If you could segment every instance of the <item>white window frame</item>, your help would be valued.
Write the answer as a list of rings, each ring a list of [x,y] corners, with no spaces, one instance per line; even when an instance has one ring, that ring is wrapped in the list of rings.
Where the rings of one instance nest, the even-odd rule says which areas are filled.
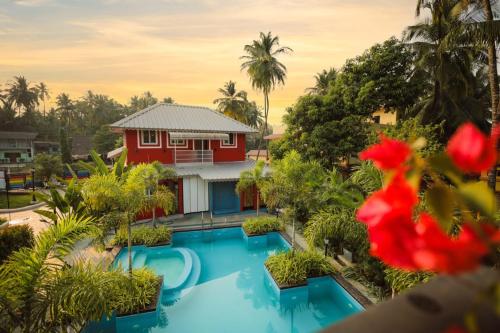
[[[161,132],[157,130],[137,130],[137,134],[138,146],[140,148],[152,148],[150,149],[158,148],[162,148]],[[144,132],[155,132],[156,142],[154,143],[145,143],[144,140]]]
[[[232,144],[226,143],[226,141],[225,139],[221,139],[220,142],[221,148],[237,148],[237,133],[228,133],[228,135],[232,135],[233,139],[233,143]]]
[[[172,139],[169,135],[169,139],[167,143],[167,147],[170,148],[187,148],[188,146],[188,140],[186,139]],[[180,140],[183,143],[179,143]],[[177,141],[177,143],[176,143],[173,141]]]

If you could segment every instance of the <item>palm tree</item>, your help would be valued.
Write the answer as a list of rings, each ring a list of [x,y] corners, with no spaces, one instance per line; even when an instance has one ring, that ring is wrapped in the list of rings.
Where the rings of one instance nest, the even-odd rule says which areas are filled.
[[[486,111],[481,101],[474,96],[474,88],[477,84],[473,69],[478,55],[478,51],[463,38],[463,24],[454,13],[454,8],[459,0],[419,0],[417,6],[417,16],[424,9],[430,10],[430,17],[415,25],[408,27],[405,33],[405,38],[412,46],[416,53],[416,69],[423,72],[431,81],[432,91],[416,105],[415,110],[421,115],[423,124],[444,122],[445,133],[449,135],[463,122],[467,120],[472,121],[485,130],[488,126],[484,115]]]
[[[322,72],[317,73],[314,77],[315,81],[315,85],[314,87],[306,88],[306,92],[311,93],[309,94],[325,95],[328,91],[331,82],[335,80],[337,76],[337,72],[334,68],[330,68],[329,70],[324,69]]]
[[[20,117],[21,115],[21,110],[24,106],[25,111],[29,112],[33,110],[34,106],[38,104],[38,95],[35,87],[30,87],[30,83],[26,79],[24,76],[15,76],[13,82],[9,84],[10,88],[7,90],[8,94],[8,99],[12,100],[16,106],[18,110]]]
[[[65,331],[70,327],[78,331],[88,320],[99,320],[104,315],[111,315],[112,310],[110,300],[114,289],[114,275],[104,271],[99,267],[95,267],[79,262],[74,263],[70,266],[65,260],[77,241],[90,235],[93,230],[93,219],[69,215],[65,215],[58,224],[52,226],[38,235],[33,248],[22,248],[18,251],[13,253],[9,258],[0,268],[0,320],[5,331],[36,332]]]
[[[59,116],[68,131],[71,127],[71,121],[73,117],[74,105],[68,94],[64,93],[62,93],[56,97],[56,102],[57,106],[56,110],[59,114]]]
[[[43,112],[44,118],[46,114],[46,110],[45,101],[49,99],[50,99],[49,91],[45,83],[44,82],[40,82],[36,87],[37,88],[38,96],[39,99],[42,100],[43,104]]]
[[[257,160],[255,167],[251,170],[246,170],[241,172],[239,181],[236,185],[236,193],[240,194],[246,191],[255,187],[256,191],[256,215],[259,216],[260,202],[260,196],[259,192],[265,180],[264,169],[265,162],[261,160]]]
[[[480,42],[487,51],[488,65],[488,79],[490,88],[491,106],[491,120],[492,118],[491,130],[499,122],[500,114],[500,96],[499,87],[497,51],[496,45],[500,39],[499,20],[494,20],[491,0],[461,0],[458,5],[459,13],[462,15],[472,8],[471,14],[476,14],[478,9],[483,11],[483,17],[478,20],[476,15],[466,15],[466,29],[469,34],[469,38],[472,43]],[[488,173],[488,185],[494,190],[496,182],[496,165]],[[497,4],[497,1],[493,0],[493,4]]]
[[[264,124],[259,141],[257,158],[258,160],[264,134],[267,130],[269,109],[269,94],[277,86],[285,84],[287,72],[285,65],[278,61],[277,56],[293,52],[292,48],[286,47],[280,47],[279,36],[272,36],[271,32],[265,33],[261,32],[259,40],[255,40],[250,44],[244,46],[244,50],[247,54],[241,57],[244,61],[240,68],[246,71],[251,81],[253,88],[262,91],[264,98]]]
[[[236,88],[236,83],[230,80],[224,84],[224,88],[219,88],[218,91],[223,97],[215,99],[212,103],[217,104],[217,110],[222,113],[228,116],[241,122],[245,122],[246,118],[245,113],[248,101],[247,100],[247,94],[244,90],[238,91]]]

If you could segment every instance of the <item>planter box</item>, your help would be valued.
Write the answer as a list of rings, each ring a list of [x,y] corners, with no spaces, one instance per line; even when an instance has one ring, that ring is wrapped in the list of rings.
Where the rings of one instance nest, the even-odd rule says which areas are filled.
[[[300,284],[294,285],[278,285],[266,267],[264,267],[265,272],[264,277],[265,283],[272,289],[275,296],[280,302],[285,302],[296,301],[298,302],[307,301],[309,294],[309,289],[306,281]]]
[[[154,300],[151,304],[144,308],[132,313],[117,313],[116,317],[119,318],[134,315],[150,312],[153,312],[157,310],[157,306],[159,302],[163,288],[163,277],[159,276],[160,283],[159,284],[157,290],[156,296]]]
[[[241,228],[244,241],[245,241],[248,249],[253,249],[266,247],[268,246],[270,241],[274,241],[278,239],[279,232],[277,231],[273,231],[266,233],[262,234],[248,235],[243,228]]]

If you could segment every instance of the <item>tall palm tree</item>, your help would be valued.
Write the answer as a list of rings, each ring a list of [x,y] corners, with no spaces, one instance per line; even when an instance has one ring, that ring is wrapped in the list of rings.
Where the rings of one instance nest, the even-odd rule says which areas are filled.
[[[415,110],[421,114],[423,124],[444,122],[445,133],[449,135],[463,122],[467,120],[472,121],[485,130],[488,126],[484,115],[486,111],[480,100],[476,98],[474,88],[477,84],[473,69],[477,62],[478,51],[463,38],[463,22],[456,17],[453,10],[459,0],[419,0],[417,4],[417,16],[423,9],[430,11],[430,17],[424,19],[416,25],[408,27],[405,33],[405,40],[410,43],[416,53],[416,67],[418,71],[424,72],[431,82],[432,91],[416,105]]]
[[[71,128],[71,121],[73,117],[74,105],[68,94],[64,93],[62,93],[56,97],[56,102],[57,106],[56,110],[59,114],[59,116],[64,125],[69,129]]]
[[[13,82],[9,84],[9,88],[7,91],[9,100],[12,100],[18,110],[20,117],[22,108],[24,108],[26,112],[32,111],[34,107],[38,104],[38,95],[35,87],[30,87],[30,82],[26,80],[25,76],[15,76]]]
[[[492,4],[498,4],[498,0],[461,0],[458,4],[458,13],[463,16],[466,16],[466,27],[472,43],[479,42],[487,52],[488,66],[488,79],[490,88],[491,106],[491,118],[492,122],[491,130],[499,122],[500,116],[500,99],[498,71],[497,47],[500,37],[500,21],[494,20]],[[496,165],[488,173],[488,185],[494,190],[496,182]],[[481,10],[484,14],[478,19],[477,10]],[[472,13],[472,15],[467,15],[467,13]]]
[[[246,118],[245,113],[247,106],[247,93],[242,90],[238,91],[236,88],[236,83],[230,80],[224,84],[224,88],[219,88],[218,91],[222,96],[221,98],[217,98],[212,102],[217,105],[217,110],[222,113],[228,116],[241,122],[245,122]]]
[[[318,73],[314,76],[315,82],[315,83],[314,87],[312,87],[306,88],[306,92],[311,93],[309,94],[325,95],[328,91],[331,82],[335,80],[337,76],[337,72],[334,68],[330,68],[329,70],[324,69],[323,71]]]
[[[49,99],[50,99],[49,91],[46,84],[44,82],[40,82],[36,87],[38,93],[38,97],[43,103],[43,114],[44,118],[46,114],[46,108],[45,101]]]
[[[272,36],[271,32],[265,33],[261,32],[258,40],[254,40],[251,44],[244,45],[244,50],[247,54],[241,57],[244,61],[241,66],[241,69],[246,71],[251,81],[253,88],[262,91],[264,98],[264,124],[259,141],[257,158],[258,160],[264,134],[267,130],[269,110],[269,94],[277,86],[285,84],[287,70],[285,65],[278,61],[277,56],[293,52],[292,48],[286,47],[280,47],[279,36]]]

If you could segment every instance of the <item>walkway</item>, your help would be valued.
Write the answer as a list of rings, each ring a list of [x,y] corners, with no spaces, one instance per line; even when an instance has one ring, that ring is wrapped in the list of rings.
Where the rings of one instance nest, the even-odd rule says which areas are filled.
[[[11,221],[9,225],[22,225],[26,224],[30,226],[33,230],[36,237],[39,233],[47,228],[48,228],[49,224],[42,221],[40,215],[34,212],[35,209],[31,210],[16,212],[10,213],[4,213],[0,214],[0,217],[5,218]],[[46,209],[46,205],[41,207],[37,207],[36,209]]]

